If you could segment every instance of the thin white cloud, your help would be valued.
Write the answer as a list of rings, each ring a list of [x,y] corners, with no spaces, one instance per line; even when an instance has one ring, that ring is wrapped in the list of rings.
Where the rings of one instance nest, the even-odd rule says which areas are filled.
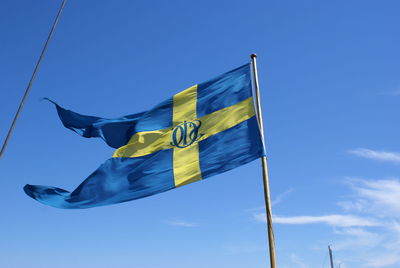
[[[390,268],[399,267],[400,263],[400,179],[396,178],[373,180],[347,178],[346,181],[352,192],[351,199],[341,201],[337,203],[343,210],[343,213],[327,215],[307,216],[274,216],[273,221],[277,224],[290,224],[294,225],[307,224],[324,224],[333,227],[333,233],[337,235],[332,238],[333,246],[334,250],[341,260],[341,266],[355,267]],[[265,213],[252,212],[256,220],[265,222]],[[298,263],[296,267],[303,267],[304,263]],[[296,260],[295,256],[291,261]]]
[[[169,224],[167,225],[182,227],[196,227],[199,225],[197,224],[192,222],[177,220],[169,220],[171,221],[165,221],[165,223]]]
[[[400,180],[396,179],[374,180],[348,179],[351,188],[356,194],[357,199],[354,201],[339,202],[339,205],[348,211],[359,213],[368,213],[372,215],[383,217],[395,218],[400,216]]]
[[[280,203],[288,196],[293,192],[293,189],[289,189],[284,192],[278,195],[271,203],[272,206],[276,205]]]
[[[389,96],[400,96],[400,86],[395,86],[390,89],[384,92],[378,93],[378,95]]]
[[[286,198],[293,192],[293,189],[291,188],[277,195],[277,197],[273,200],[271,201],[271,205],[276,205],[280,203]],[[246,209],[245,212],[250,212],[265,211],[265,205],[262,205],[262,206]]]
[[[368,231],[362,228],[355,228],[351,227],[349,228],[335,229],[335,233],[346,237],[345,239],[338,242],[334,244],[334,250],[353,250],[356,248],[364,250],[367,249],[371,249],[375,247],[380,245],[384,239],[383,235],[374,232]]]
[[[392,90],[392,91],[385,92],[384,96],[385,95],[390,96],[400,96],[400,86],[396,86],[398,87],[394,87]]]
[[[364,263],[366,267],[394,267],[400,263],[400,180],[395,178],[390,179],[373,180],[357,179],[346,179],[354,193],[355,200],[341,202],[337,203],[348,212],[371,216],[379,219],[384,224],[378,229],[367,229],[367,226],[362,229],[349,229],[340,231],[339,234],[345,235],[345,239],[338,241],[336,245],[339,250],[352,251],[355,256],[358,256],[360,262]]]
[[[290,258],[291,262],[295,264],[297,266],[295,267],[304,268],[309,268],[309,266],[302,261],[296,254],[292,253],[291,255],[290,253]]]
[[[397,254],[383,254],[385,255],[380,255],[374,256],[366,260],[366,266],[373,267],[383,267],[396,264],[400,262],[400,256]]]
[[[400,153],[396,152],[377,151],[364,148],[359,148],[357,149],[349,150],[348,153],[365,158],[375,160],[386,162],[390,162],[398,164],[400,164]]]
[[[364,200],[354,200],[350,201],[343,201],[337,202],[337,206],[338,205],[343,208],[346,212],[353,212],[360,213],[364,211],[367,204]]]
[[[389,95],[394,96],[400,96],[400,90],[395,91],[389,93],[391,94]]]
[[[378,94],[378,95],[389,96],[400,96],[400,90],[395,90],[393,91],[389,91]]]
[[[290,217],[276,216],[273,217],[273,223],[280,224],[289,224],[293,225],[304,224],[316,224],[320,223],[325,224],[332,226],[338,227],[369,226],[380,226],[381,224],[377,221],[373,219],[361,217],[350,215],[341,215],[333,214],[335,215],[311,216],[294,216]],[[253,215],[257,220],[261,221],[265,221],[265,213],[258,213]]]

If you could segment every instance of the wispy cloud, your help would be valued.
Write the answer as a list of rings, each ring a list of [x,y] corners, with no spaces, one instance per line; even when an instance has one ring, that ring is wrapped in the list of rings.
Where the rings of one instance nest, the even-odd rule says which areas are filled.
[[[384,92],[378,93],[378,95],[389,96],[400,96],[400,87],[399,84],[396,88],[396,86],[394,86],[386,91]]]
[[[396,152],[377,151],[364,148],[356,148],[358,149],[349,150],[348,153],[365,158],[375,160],[386,162],[390,162],[398,164],[400,164],[400,153]]]
[[[284,192],[278,195],[271,203],[272,206],[276,205],[280,203],[288,196],[293,192],[293,189],[289,189]]]
[[[355,228],[352,227],[348,228],[335,229],[335,233],[346,237],[345,239],[335,243],[334,248],[336,250],[346,250],[358,248],[363,249],[373,248],[380,245],[384,239],[383,235],[373,232],[368,231],[362,228]]]
[[[381,217],[395,217],[395,215],[400,215],[400,180],[395,179],[373,180],[367,180],[350,178],[346,180],[356,195],[356,200],[351,201],[339,202],[341,206],[350,212],[358,213],[362,212]]]
[[[337,203],[348,212],[366,215],[377,218],[384,224],[379,228],[353,228],[343,229],[337,232],[345,237],[345,239],[337,242],[336,246],[340,250],[352,251],[367,267],[384,267],[388,266],[393,267],[400,263],[400,180],[395,178],[390,179],[371,180],[359,179],[346,179],[355,195],[355,200],[341,202]]]
[[[172,226],[185,227],[198,227],[199,225],[195,223],[186,221],[178,220],[167,220],[169,221],[165,221],[165,223]]]
[[[400,90],[392,90],[394,91],[390,91],[379,93],[376,95],[387,96],[400,96]]]
[[[347,178],[346,183],[350,188],[352,192],[351,199],[342,201],[337,203],[344,213],[328,215],[306,216],[274,216],[273,219],[275,224],[324,224],[332,227],[332,231],[336,235],[333,242],[334,247],[334,251],[339,252],[338,255],[342,255],[341,261],[342,267],[345,267],[347,261],[348,267],[399,267],[400,261],[400,179],[395,178],[375,180],[369,180],[357,178]],[[261,213],[253,212],[254,218],[259,221],[265,221],[265,214]],[[298,267],[307,267],[303,262],[296,264]],[[294,264],[297,259],[295,255],[290,259]]]
[[[383,267],[396,264],[400,262],[400,256],[397,254],[386,254],[382,255],[374,256],[373,257],[366,260],[367,261],[366,266],[373,267]]]
[[[276,205],[280,203],[290,195],[293,191],[293,189],[291,188],[287,190],[277,195],[277,196],[275,199],[271,201],[271,205]],[[262,205],[262,206],[250,208],[245,210],[245,212],[249,212],[254,213],[260,211],[265,211],[265,205]]]
[[[309,266],[302,261],[296,254],[292,253],[291,255],[290,253],[290,258],[291,262],[295,264],[297,266],[295,267],[304,268],[308,268]]]
[[[291,225],[300,224],[316,224],[321,223],[336,227],[341,227],[364,226],[380,226],[381,224],[377,221],[373,219],[366,218],[349,215],[325,215],[321,216],[294,216],[290,217],[274,216],[272,221],[277,224],[293,224]],[[258,213],[253,215],[257,220],[261,221],[265,221],[265,213]]]
[[[388,95],[395,96],[400,96],[400,90],[395,90],[397,91],[393,91],[388,94]]]

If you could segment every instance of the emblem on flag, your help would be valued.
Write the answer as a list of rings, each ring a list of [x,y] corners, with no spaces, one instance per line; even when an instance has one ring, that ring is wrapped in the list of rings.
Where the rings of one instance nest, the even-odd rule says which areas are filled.
[[[189,146],[195,142],[196,141],[203,135],[201,133],[199,136],[199,130],[201,126],[201,121],[199,120],[193,120],[195,121],[187,122],[185,121],[174,128],[172,135],[172,140],[171,145],[172,145],[179,148],[184,148]]]

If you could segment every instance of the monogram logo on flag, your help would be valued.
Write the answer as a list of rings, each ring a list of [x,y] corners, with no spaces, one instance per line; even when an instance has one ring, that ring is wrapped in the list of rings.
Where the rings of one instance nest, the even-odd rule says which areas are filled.
[[[171,145],[172,145],[179,148],[184,148],[189,146],[199,139],[202,135],[203,134],[199,134],[199,130],[202,124],[200,120],[193,120],[195,121],[187,122],[185,121],[175,127],[172,134],[172,138]]]

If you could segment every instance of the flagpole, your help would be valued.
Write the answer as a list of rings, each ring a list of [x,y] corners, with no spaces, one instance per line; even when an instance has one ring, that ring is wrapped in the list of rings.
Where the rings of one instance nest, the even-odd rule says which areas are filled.
[[[270,266],[272,268],[276,268],[275,254],[274,237],[272,222],[272,213],[270,197],[269,181],[268,177],[267,156],[262,156],[261,159],[263,175],[263,181],[265,202],[268,237],[269,246]],[[257,64],[256,58],[257,58],[256,54],[251,54],[255,87],[256,101],[257,116],[263,144],[264,146],[264,135],[262,115],[260,99],[259,85],[258,81]]]
[[[8,143],[17,121],[26,99],[28,95],[33,81],[39,68],[40,64],[45,53],[49,42],[53,34],[58,22],[63,9],[67,1],[68,0],[63,0],[53,24],[52,28],[49,34],[36,65],[23,97],[21,101],[18,109],[14,117],[14,118],[0,152],[0,160],[2,156]]]

